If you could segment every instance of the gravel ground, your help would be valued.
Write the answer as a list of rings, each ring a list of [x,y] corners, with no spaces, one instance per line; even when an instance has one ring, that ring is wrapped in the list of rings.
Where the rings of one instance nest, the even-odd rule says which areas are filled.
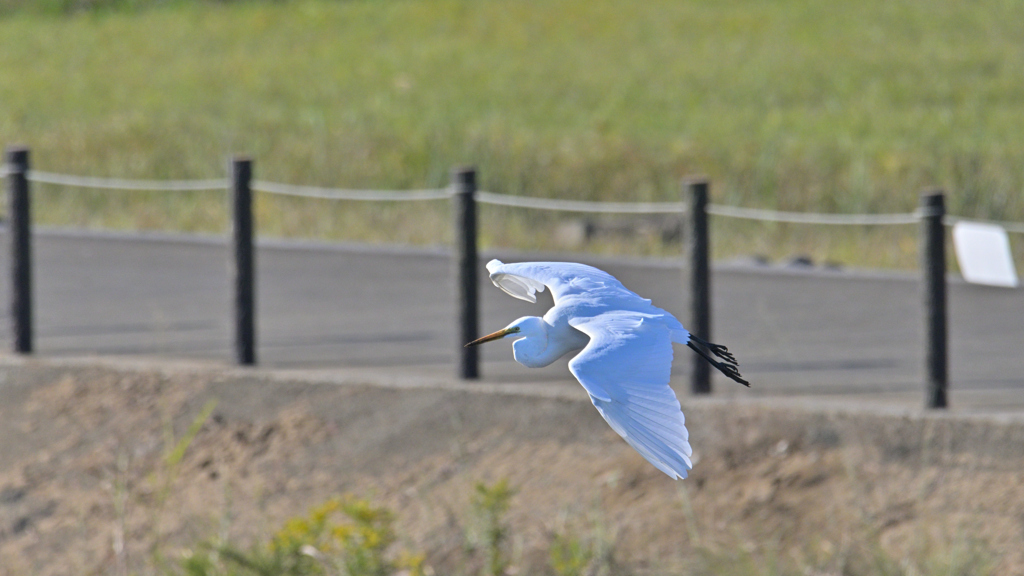
[[[0,564],[5,575],[152,574],[158,556],[173,560],[203,539],[220,535],[240,544],[265,538],[286,520],[339,493],[363,495],[396,511],[403,547],[423,550],[437,573],[455,573],[464,553],[464,532],[473,484],[507,478],[518,490],[509,513],[516,571],[539,573],[553,532],[573,531],[614,544],[617,564],[635,573],[684,573],[694,558],[745,552],[754,558],[778,558],[827,571],[873,545],[898,559],[947,558],[967,548],[990,559],[995,575],[1024,574],[1024,422],[819,407],[758,401],[683,399],[697,462],[690,479],[674,483],[639,457],[606,426],[578,389],[554,386],[544,394],[485,386],[411,387],[330,384],[275,377],[267,373],[200,367],[126,367],[10,360],[0,363]],[[167,466],[166,454],[212,399],[217,404],[176,466]]]

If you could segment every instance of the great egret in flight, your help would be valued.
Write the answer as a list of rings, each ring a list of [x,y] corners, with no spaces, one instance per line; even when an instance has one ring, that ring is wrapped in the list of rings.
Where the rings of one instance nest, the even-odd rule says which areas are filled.
[[[654,466],[673,478],[685,478],[692,467],[692,451],[679,402],[669,385],[674,342],[687,345],[728,377],[744,385],[750,386],[739,374],[737,361],[725,347],[705,341],[689,333],[675,317],[629,290],[610,274],[584,264],[543,262],[506,264],[494,259],[486,265],[493,283],[511,296],[536,303],[536,293],[550,288],[555,304],[543,317],[526,316],[504,328],[465,345],[472,346],[508,337],[514,337],[513,352],[516,362],[528,367],[544,367],[570,352],[579,352],[569,363],[569,369],[589,394],[591,401],[613,430]]]

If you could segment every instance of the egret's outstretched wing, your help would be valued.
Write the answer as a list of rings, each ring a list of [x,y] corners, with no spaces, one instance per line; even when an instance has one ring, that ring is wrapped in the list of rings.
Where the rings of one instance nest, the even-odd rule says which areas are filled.
[[[570,325],[590,336],[590,342],[569,364],[570,370],[588,392],[594,405],[612,428],[653,465],[673,478],[685,478],[692,465],[690,458],[692,452],[679,402],[669,384],[673,353],[670,330],[660,317],[633,312],[614,311],[589,318],[570,319]]]
[[[555,303],[565,296],[572,294],[586,294],[602,297],[614,296],[640,299],[640,297],[627,289],[615,278],[609,274],[593,267],[576,263],[546,262],[533,262],[505,264],[495,259],[486,264],[493,283],[507,293],[517,298],[531,302],[536,302],[536,293],[544,290],[545,286],[551,290]]]

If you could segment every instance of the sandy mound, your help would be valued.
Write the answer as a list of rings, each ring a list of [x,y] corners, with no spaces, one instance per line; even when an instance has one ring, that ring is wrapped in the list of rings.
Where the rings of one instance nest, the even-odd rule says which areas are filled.
[[[461,562],[469,497],[474,482],[507,478],[518,490],[509,515],[518,570],[541,571],[553,530],[599,536],[616,547],[618,563],[635,571],[684,569],[695,555],[745,549],[752,556],[829,566],[874,541],[894,557],[945,556],[947,551],[975,545],[991,557],[996,574],[1024,574],[1024,426],[948,418],[833,414],[755,404],[683,400],[698,460],[690,479],[675,483],[645,462],[612,433],[587,401],[440,390],[404,390],[282,382],[203,371],[171,373],[30,365],[3,368],[0,390],[0,563],[15,574],[151,573],[157,556],[172,560],[201,539],[222,535],[240,544],[264,538],[284,521],[338,493],[357,493],[395,510],[404,546],[427,551],[429,560],[441,573]],[[175,465],[169,455],[210,400],[217,403]]]

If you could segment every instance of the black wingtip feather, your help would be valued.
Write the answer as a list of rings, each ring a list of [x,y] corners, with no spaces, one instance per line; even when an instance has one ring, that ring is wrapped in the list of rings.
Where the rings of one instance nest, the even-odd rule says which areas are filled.
[[[750,387],[750,383],[744,379],[734,366],[722,363],[717,363],[716,366],[723,374],[737,382],[749,388]]]
[[[705,347],[718,357],[733,365],[738,366],[738,362],[735,358],[733,354],[729,351],[727,347],[719,344],[712,343],[692,334],[691,333],[690,339]]]
[[[738,366],[738,362],[725,346],[711,343],[709,343],[709,348],[715,355],[732,364]]]
[[[691,341],[686,345],[695,351],[726,376],[735,381],[749,388],[751,384],[742,377],[738,370],[738,364],[725,347],[716,344],[712,344],[694,337],[691,334]],[[725,354],[728,354],[729,358],[725,358],[720,354],[715,354],[726,360],[732,359],[731,363],[718,362],[693,342],[694,340],[706,346],[714,352],[716,352],[712,346],[717,347],[723,350]]]

